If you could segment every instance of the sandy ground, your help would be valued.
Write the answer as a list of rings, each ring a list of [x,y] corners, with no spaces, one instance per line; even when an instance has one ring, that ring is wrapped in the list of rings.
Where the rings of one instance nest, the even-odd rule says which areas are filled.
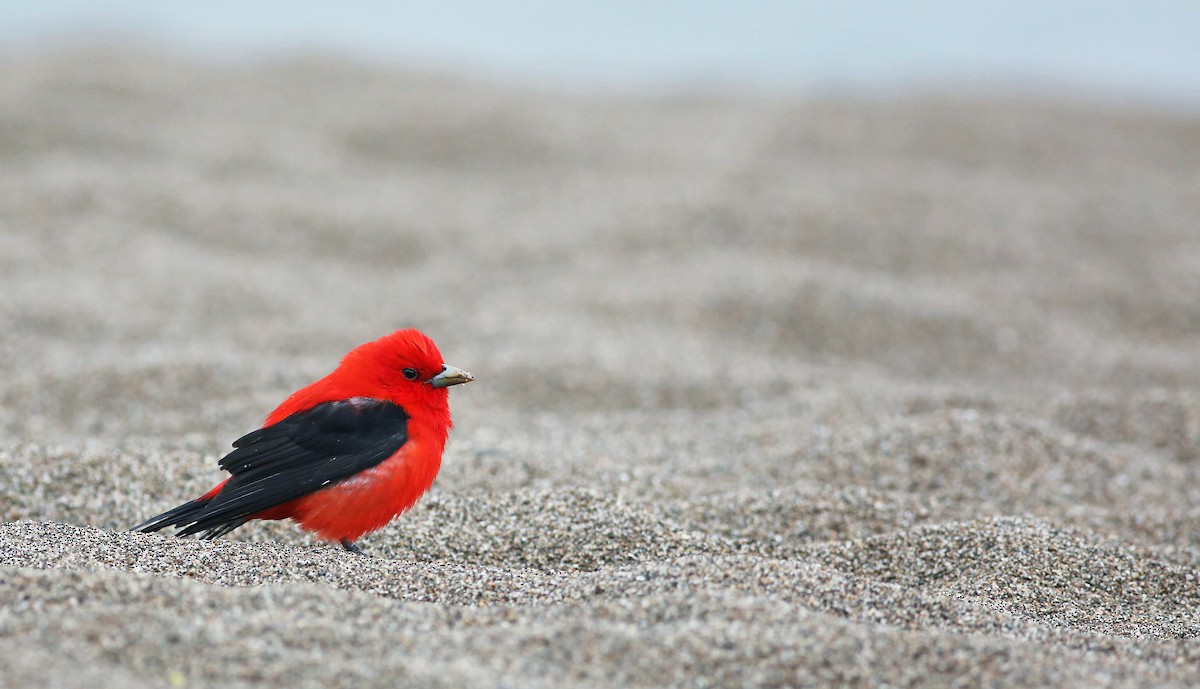
[[[198,66],[153,53],[7,55],[0,63],[0,687],[152,687],[1195,686],[1200,672],[1200,117],[1079,103],[925,96],[880,100],[561,93],[309,59],[246,67]],[[456,425],[435,491],[402,519],[360,542],[371,557],[354,557],[281,524],[251,524],[218,543],[123,532],[127,526],[195,495],[220,479],[215,460],[293,389],[322,375],[352,346],[408,324],[424,329],[479,382],[451,390]]]

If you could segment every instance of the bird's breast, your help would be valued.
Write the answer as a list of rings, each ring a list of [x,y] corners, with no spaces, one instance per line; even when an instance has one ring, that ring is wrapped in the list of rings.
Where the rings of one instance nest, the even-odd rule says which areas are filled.
[[[337,483],[298,499],[292,517],[302,528],[328,540],[355,539],[381,528],[412,506],[431,487],[440,467],[442,447],[422,442],[420,438],[411,438],[403,447],[379,464]]]

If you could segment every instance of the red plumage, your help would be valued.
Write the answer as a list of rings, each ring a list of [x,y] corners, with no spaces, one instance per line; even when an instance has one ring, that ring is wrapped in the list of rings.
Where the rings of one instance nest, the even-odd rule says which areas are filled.
[[[292,394],[267,417],[262,428],[234,442],[235,450],[220,461],[232,476],[199,498],[148,520],[133,529],[150,532],[169,526],[180,527],[179,536],[198,532],[207,538],[216,538],[252,519],[292,519],[304,529],[358,553],[353,541],[382,527],[409,508],[429,489],[438,472],[451,425],[447,387],[474,380],[470,374],[445,364],[435,342],[417,330],[407,328],[360,346],[348,353],[332,373]]]

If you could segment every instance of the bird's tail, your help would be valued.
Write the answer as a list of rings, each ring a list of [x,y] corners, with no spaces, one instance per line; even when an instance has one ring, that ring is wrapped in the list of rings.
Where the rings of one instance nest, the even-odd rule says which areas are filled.
[[[170,526],[182,526],[194,522],[211,500],[211,498],[200,498],[188,502],[154,517],[131,528],[129,531],[154,532]]]
[[[211,493],[183,504],[156,516],[131,528],[130,531],[153,532],[169,527],[180,527],[179,536],[202,532],[202,538],[211,540],[230,532],[244,524],[248,519],[235,520],[208,528],[196,528],[196,523],[204,513],[208,505],[213,499]]]

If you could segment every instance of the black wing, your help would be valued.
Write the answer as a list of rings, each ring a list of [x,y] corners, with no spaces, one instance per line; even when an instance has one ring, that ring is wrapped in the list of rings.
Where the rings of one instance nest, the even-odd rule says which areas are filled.
[[[381,463],[401,448],[407,440],[407,415],[401,407],[392,403],[368,398],[355,398],[351,400],[322,403],[308,410],[291,415],[271,426],[251,432],[234,442],[234,449],[218,463],[232,475],[219,493],[209,500],[195,500],[157,516],[133,529],[153,532],[170,525],[182,527],[178,536],[204,532],[204,538],[215,538],[241,526],[253,515],[346,479]]]

